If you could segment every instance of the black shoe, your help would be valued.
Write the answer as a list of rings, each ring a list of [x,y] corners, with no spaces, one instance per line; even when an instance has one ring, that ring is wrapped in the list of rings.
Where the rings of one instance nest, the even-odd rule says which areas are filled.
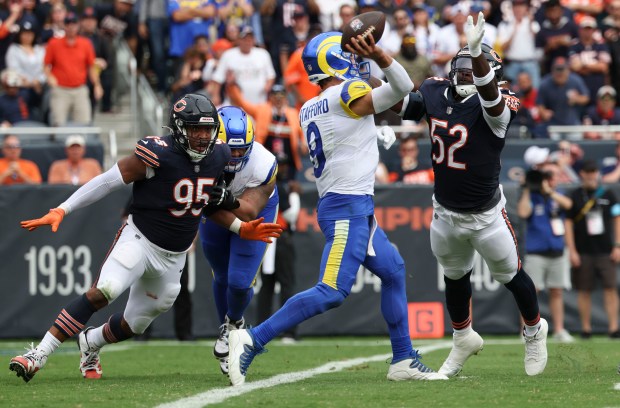
[[[609,337],[612,339],[620,339],[620,330],[617,330],[609,334]]]
[[[582,331],[580,334],[581,339],[582,339],[586,340],[591,338],[592,334],[593,333],[589,332]]]

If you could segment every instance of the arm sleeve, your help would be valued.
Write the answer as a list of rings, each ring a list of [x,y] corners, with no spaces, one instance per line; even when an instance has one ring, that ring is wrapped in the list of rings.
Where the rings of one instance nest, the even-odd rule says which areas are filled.
[[[413,89],[414,85],[404,68],[395,59],[388,67],[382,70],[385,75],[388,82],[372,90],[372,94],[373,106],[376,113],[380,113],[389,109],[400,101]]]
[[[72,211],[89,205],[97,201],[113,191],[125,185],[119,168],[116,163],[110,170],[92,179],[81,187],[64,202],[58,207],[64,210],[66,215]]]

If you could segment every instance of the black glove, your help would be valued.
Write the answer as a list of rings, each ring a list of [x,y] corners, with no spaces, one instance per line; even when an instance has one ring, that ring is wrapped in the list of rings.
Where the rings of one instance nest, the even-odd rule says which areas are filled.
[[[227,187],[226,182],[222,179],[220,179],[217,185],[213,188],[208,200],[207,205],[211,207],[217,207],[218,209],[231,210],[235,209],[240,207],[240,203],[237,199]]]

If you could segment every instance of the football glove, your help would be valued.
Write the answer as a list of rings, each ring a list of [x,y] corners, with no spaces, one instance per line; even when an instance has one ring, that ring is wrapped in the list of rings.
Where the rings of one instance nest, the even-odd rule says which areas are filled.
[[[382,142],[385,149],[388,150],[396,140],[395,132],[391,127],[387,126],[382,127],[377,129],[377,136],[378,140]]]
[[[49,213],[42,217],[38,219],[21,221],[20,223],[22,228],[29,229],[27,230],[32,231],[41,226],[50,225],[52,230],[52,232],[56,232],[65,215],[65,211],[60,208],[54,208],[50,209]]]
[[[242,222],[239,231],[239,236],[243,239],[261,241],[268,243],[272,242],[271,238],[279,238],[282,231],[282,227],[275,223],[263,223],[264,217],[263,217],[247,222]]]
[[[465,32],[471,56],[475,58],[479,56],[482,52],[481,50],[481,46],[485,32],[485,21],[484,17],[483,12],[479,12],[477,22],[474,26],[472,15],[468,16],[465,27]]]
[[[222,179],[220,179],[217,185],[213,188],[208,200],[207,205],[219,208],[217,209],[231,210],[239,208],[240,204],[236,197],[232,193],[227,187],[226,182]]]

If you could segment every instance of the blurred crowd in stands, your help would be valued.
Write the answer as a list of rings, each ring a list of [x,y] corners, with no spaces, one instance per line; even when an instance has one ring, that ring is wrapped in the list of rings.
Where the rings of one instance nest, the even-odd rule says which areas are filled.
[[[521,98],[521,109],[507,138],[556,138],[547,128],[554,125],[620,125],[620,112],[617,95],[620,88],[620,0],[323,0],[0,0],[0,126],[9,127],[23,121],[34,121],[53,126],[92,123],[95,111],[114,112],[115,90],[116,41],[124,38],[161,101],[170,102],[189,92],[204,92],[218,105],[237,104],[255,116],[257,139],[276,155],[288,156],[290,177],[294,180],[305,151],[296,113],[302,104],[320,91],[307,80],[300,54],[306,41],[321,31],[339,30],[358,13],[379,10],[387,15],[386,29],[379,44],[406,68],[417,87],[428,76],[447,77],[452,56],[466,43],[463,29],[467,16],[483,12],[487,21],[485,39],[503,58],[505,84]],[[377,178],[379,182],[433,183],[430,164],[411,156],[417,149],[417,138],[426,135],[425,127],[414,123],[405,123],[420,131],[400,133],[399,159],[379,167]],[[620,132],[585,132],[573,137],[591,139],[620,139]],[[397,115],[377,117],[378,124],[403,125]]]

